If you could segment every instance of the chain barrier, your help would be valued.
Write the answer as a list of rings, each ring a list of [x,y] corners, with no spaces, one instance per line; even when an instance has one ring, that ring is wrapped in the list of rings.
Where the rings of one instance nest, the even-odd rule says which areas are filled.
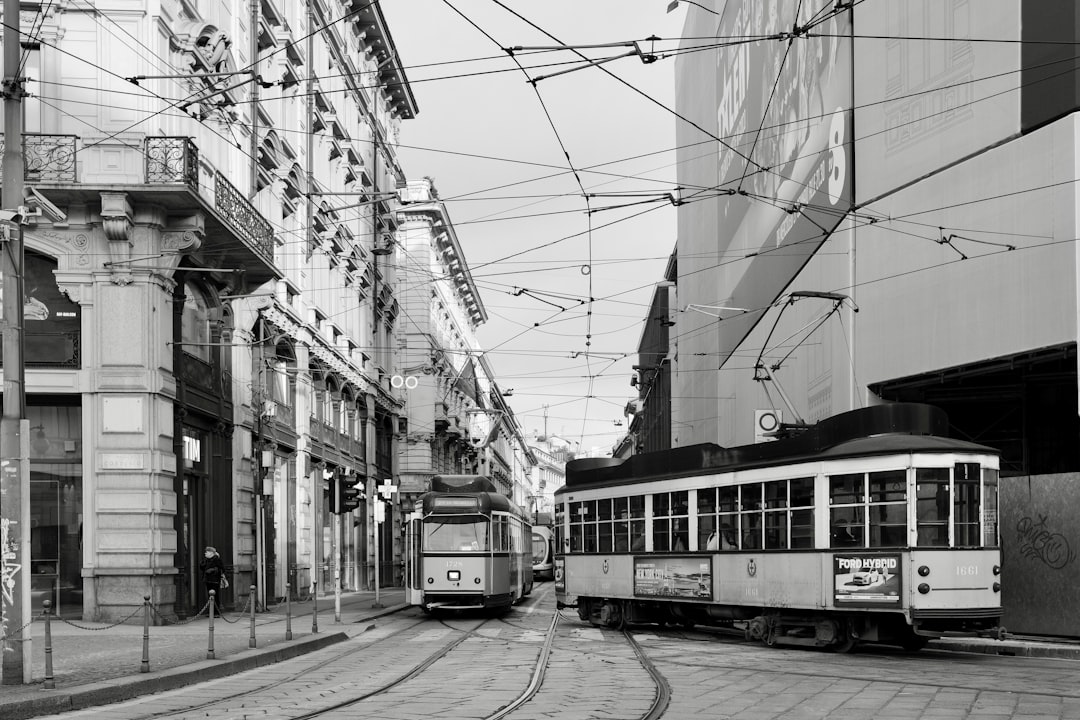
[[[44,618],[45,613],[43,612],[37,617],[31,616],[30,620],[21,627],[14,631],[9,631],[2,635],[0,635],[0,641],[5,641],[10,637],[17,637],[27,628],[31,626],[35,620]]]
[[[92,627],[81,625],[73,621],[62,617],[58,614],[52,614],[55,619],[75,628],[88,631],[97,631],[110,629],[124,624],[143,610],[141,606],[128,616],[116,622],[99,627]]]
[[[208,610],[209,606],[209,599],[205,605],[193,616],[186,620],[173,620],[165,616],[158,610],[157,606],[151,603],[150,607],[152,612],[157,618],[161,620],[163,625],[175,625],[177,626],[190,624],[199,618],[202,614]]]
[[[234,624],[240,621],[248,610],[251,602],[251,595],[249,594],[243,608],[236,612],[237,617],[233,620],[229,620],[222,612],[220,607],[215,606],[215,613],[218,618],[230,624]]]

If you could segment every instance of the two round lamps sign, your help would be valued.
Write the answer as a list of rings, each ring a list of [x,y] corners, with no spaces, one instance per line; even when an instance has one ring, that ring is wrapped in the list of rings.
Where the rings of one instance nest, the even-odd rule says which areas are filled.
[[[393,375],[390,380],[391,387],[397,389],[403,388],[408,389],[415,389],[418,385],[418,378],[414,376]]]

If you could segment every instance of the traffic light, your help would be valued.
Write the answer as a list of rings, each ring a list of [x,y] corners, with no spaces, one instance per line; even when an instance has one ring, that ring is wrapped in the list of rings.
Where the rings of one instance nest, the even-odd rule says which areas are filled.
[[[355,476],[351,475],[343,475],[339,478],[338,485],[340,494],[337,512],[346,513],[353,511],[359,507],[361,499],[362,491],[359,485],[362,481]]]
[[[337,490],[339,484],[332,470],[323,470],[323,491],[328,497],[329,513],[333,514],[339,512],[340,500]]]

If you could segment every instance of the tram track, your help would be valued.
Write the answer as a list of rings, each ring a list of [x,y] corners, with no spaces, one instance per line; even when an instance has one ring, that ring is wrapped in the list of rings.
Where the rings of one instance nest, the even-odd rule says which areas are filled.
[[[336,664],[356,652],[356,648],[352,644],[345,642],[346,647],[319,661],[283,678],[277,678],[274,682],[228,695],[216,697],[212,700],[198,704],[185,706],[182,710],[155,712],[139,716],[145,720],[164,720],[185,717],[191,713],[252,697],[269,688],[287,683],[294,683]],[[394,632],[390,637],[407,634],[409,630],[426,623],[425,619],[420,619],[416,622]]]
[[[344,695],[340,700],[291,715],[293,720],[307,720],[345,712],[361,703],[386,694],[418,678],[471,639],[477,639],[487,642],[497,641],[514,645],[512,637],[484,636],[483,629],[499,624],[524,632],[533,630],[525,624],[512,622],[500,617],[487,616],[474,619],[461,619],[421,617],[401,628],[374,641],[373,647],[395,646],[401,648],[407,640],[426,642],[418,639],[435,627],[454,634],[451,640],[438,643],[438,647],[417,659],[387,663],[391,667],[399,667],[392,676],[379,678],[374,684],[369,678],[361,682],[349,683],[363,688],[363,692],[350,691],[348,687],[334,691]],[[275,690],[279,694],[293,686],[324,682],[328,671],[335,675],[344,672],[355,677],[364,665],[370,664],[370,658],[353,668],[342,669],[341,664],[365,652],[350,641],[349,646],[298,671],[245,690],[216,696],[202,703],[186,704],[181,708],[138,714],[142,720],[162,720],[195,716],[211,718],[223,713],[232,718],[238,713],[258,715],[268,704],[266,694]],[[554,638],[558,617],[556,612],[544,636],[544,644],[529,684],[516,699],[491,716],[501,718],[526,701],[542,683],[546,655]],[[526,609],[530,613],[545,598],[546,592]],[[380,675],[377,669],[370,672],[374,676]]]
[[[676,676],[693,671],[756,673],[762,676],[794,677],[831,682],[843,681],[955,691],[964,690],[980,693],[1002,693],[1054,699],[1080,699],[1080,690],[1071,679],[1075,671],[1068,660],[1039,659],[1021,664],[1024,672],[1014,679],[1007,676],[1010,669],[1018,667],[1014,659],[989,655],[968,655],[946,651],[924,651],[917,653],[867,651],[841,656],[821,651],[810,656],[806,650],[758,649],[755,643],[728,638],[718,642],[712,639],[699,641],[702,645],[691,655],[682,644],[689,641],[682,633],[656,634],[657,643],[649,645],[649,656],[655,664],[677,669]],[[1029,672],[1044,669],[1044,679],[1033,681]],[[739,649],[734,654],[724,649]]]

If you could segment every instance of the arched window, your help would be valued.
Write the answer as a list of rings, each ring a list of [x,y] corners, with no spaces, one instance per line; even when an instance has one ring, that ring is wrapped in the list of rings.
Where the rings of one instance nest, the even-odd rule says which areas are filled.
[[[210,344],[211,340],[210,325],[210,307],[205,295],[200,289],[189,282],[184,285],[185,300],[182,316],[182,335],[183,351],[206,362],[210,362]]]

